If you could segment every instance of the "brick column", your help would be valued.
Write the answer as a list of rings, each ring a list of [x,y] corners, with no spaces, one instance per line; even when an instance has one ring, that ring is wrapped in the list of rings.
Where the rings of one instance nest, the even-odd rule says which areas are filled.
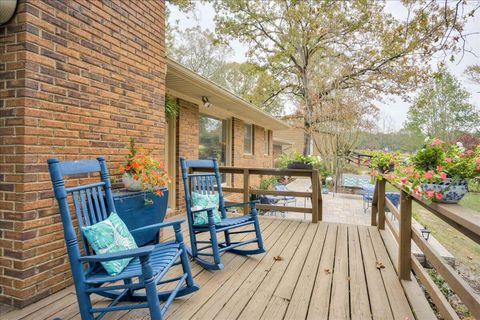
[[[0,29],[0,203],[0,302],[21,307],[47,296],[71,284],[68,262],[66,257],[62,229],[46,165],[47,158],[76,159],[94,158],[99,155],[106,156],[111,172],[115,174],[114,163],[124,159],[129,138],[134,137],[147,148],[153,148],[157,157],[163,161],[165,122],[164,112],[165,74],[165,6],[163,1],[77,1],[24,0],[19,3],[15,17]],[[70,182],[75,184],[80,178]]]

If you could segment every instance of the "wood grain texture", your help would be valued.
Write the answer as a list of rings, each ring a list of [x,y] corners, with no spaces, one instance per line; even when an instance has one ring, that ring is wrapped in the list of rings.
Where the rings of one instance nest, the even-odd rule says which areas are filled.
[[[403,290],[393,264],[377,228],[372,227],[323,223],[318,224],[270,218],[260,218],[261,227],[268,250],[265,254],[247,257],[224,252],[222,259],[225,263],[225,269],[218,271],[207,271],[192,262],[192,270],[195,280],[202,288],[197,292],[174,301],[165,317],[170,320],[183,319],[356,319],[416,319]],[[4,318],[9,320],[24,319],[45,320],[60,317],[64,320],[80,319],[74,293],[71,289],[39,302],[28,309],[12,312]],[[107,314],[105,320],[149,319],[148,310],[140,309],[127,312],[123,311]],[[429,307],[425,298],[419,299],[415,305],[417,319],[430,319]],[[94,301],[96,307],[106,305],[108,300],[98,296]],[[175,276],[181,272],[179,267],[174,267],[171,275]],[[166,232],[163,239],[168,240],[173,235]],[[385,268],[377,268],[377,262],[381,262]],[[413,291],[417,294],[422,290],[417,286]],[[234,235],[236,241],[245,235]],[[415,281],[409,281],[408,286],[416,285]]]

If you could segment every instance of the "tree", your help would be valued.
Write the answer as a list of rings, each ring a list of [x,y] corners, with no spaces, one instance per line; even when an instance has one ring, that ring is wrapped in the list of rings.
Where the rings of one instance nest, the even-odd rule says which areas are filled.
[[[242,97],[256,106],[266,111],[275,115],[281,115],[284,108],[284,103],[279,95],[272,94],[277,92],[280,86],[279,82],[264,69],[253,63],[249,62],[240,63],[236,62],[229,62],[227,59],[233,55],[232,49],[227,45],[218,41],[214,33],[197,26],[183,30],[179,29],[178,26],[169,26],[167,37],[167,44],[168,56],[172,58],[193,71],[205,77],[223,87]]]
[[[480,86],[480,65],[473,65],[466,68],[465,72],[470,79],[471,80],[477,84],[479,84]]]
[[[280,83],[265,70],[254,63],[248,62],[241,63],[235,62],[225,63],[219,70],[217,74],[212,77],[211,80],[221,85],[267,112],[280,117],[284,111],[284,102],[281,96],[273,94],[279,92]]]
[[[218,41],[213,33],[207,30],[203,30],[198,26],[182,30],[172,25],[168,30],[167,47],[167,55],[193,71],[207,78],[211,78],[219,74],[219,70],[223,68],[227,62],[227,58],[232,55],[232,50],[229,46]]]
[[[452,6],[432,1],[404,1],[408,10],[408,20],[400,21],[384,11],[384,1],[314,1],[282,0],[260,1],[238,0],[215,0],[214,6],[217,13],[216,20],[217,30],[225,40],[237,39],[249,45],[249,56],[251,60],[263,67],[280,82],[279,92],[290,94],[304,112],[304,154],[310,154],[312,127],[318,121],[314,114],[320,114],[332,91],[354,89],[357,95],[372,98],[378,97],[380,93],[403,94],[424,80],[429,70],[428,59],[435,52],[455,49],[461,31],[463,16],[459,16],[461,1]]]
[[[448,142],[456,142],[455,139],[462,133],[468,133],[480,128],[480,114],[470,102],[469,104],[470,93],[464,89],[458,80],[443,68],[434,73],[432,77],[421,90],[408,111],[407,120],[404,126],[408,130],[422,134],[425,136],[436,137]]]

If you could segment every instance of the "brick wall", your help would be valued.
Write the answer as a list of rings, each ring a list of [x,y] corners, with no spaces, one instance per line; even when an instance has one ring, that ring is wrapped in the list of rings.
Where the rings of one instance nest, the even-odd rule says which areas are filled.
[[[163,1],[152,2],[136,1],[80,1],[26,0],[19,2],[16,14],[9,23],[0,27],[0,149],[0,302],[21,307],[47,296],[71,284],[61,225],[52,194],[46,163],[47,158],[54,156],[64,159],[92,158],[98,155],[106,155],[112,171],[113,163],[123,159],[129,137],[136,137],[138,142],[155,149],[158,157],[163,159],[164,131],[164,102],[165,56],[164,39],[165,10]]]
[[[184,190],[178,158],[182,156],[188,159],[198,159],[199,154],[198,149],[199,137],[199,105],[180,99],[176,99],[180,108],[177,119],[176,134],[176,144],[177,152],[176,161],[177,165],[176,184],[176,214],[185,212]],[[244,154],[244,122],[236,118],[232,118],[232,166],[243,167],[265,167],[269,168],[273,166],[273,145],[272,132],[269,130],[270,140],[270,154],[265,156],[264,135],[264,128],[259,126],[254,125],[254,151],[252,155],[248,155]],[[239,175],[235,175],[232,182],[235,187],[243,187],[243,178]],[[237,195],[229,194],[228,199],[234,201],[242,201],[242,195]],[[251,184],[259,186],[260,176],[251,176]]]
[[[265,155],[264,136],[264,128],[256,125],[253,126],[253,139],[254,143],[253,148],[253,154],[244,154],[244,130],[245,122],[237,118],[233,118],[232,123],[233,148],[232,152],[233,156],[232,161],[232,166],[239,167],[258,167],[273,168],[273,145],[272,132],[269,130],[270,140],[270,154]],[[243,177],[240,175],[235,175],[233,179],[233,187],[243,187]],[[250,186],[258,186],[260,182],[260,176],[256,175],[252,175],[250,178]],[[235,197],[228,197],[232,200],[243,201],[242,196],[238,195]]]
[[[179,157],[184,157],[187,159],[198,159],[199,155],[199,108],[196,104],[180,99],[177,100],[179,107],[179,113],[177,118],[176,135],[177,153],[176,162],[177,166],[176,185],[176,205],[177,213],[184,213],[185,211],[184,189],[179,162]]]
[[[274,162],[278,160],[279,158],[283,153],[283,147],[280,145],[273,144],[273,160]]]

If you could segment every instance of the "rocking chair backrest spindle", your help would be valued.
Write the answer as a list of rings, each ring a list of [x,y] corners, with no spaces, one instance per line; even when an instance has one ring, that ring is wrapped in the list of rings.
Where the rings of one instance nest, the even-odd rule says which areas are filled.
[[[54,192],[59,204],[61,217],[63,223],[65,240],[67,244],[67,248],[71,261],[77,261],[81,256],[73,223],[71,219],[69,202],[69,196],[71,196],[79,227],[89,226],[107,219],[111,212],[116,212],[114,205],[111,189],[111,185],[104,157],[99,157],[95,160],[65,161],[61,162],[55,158],[47,160],[54,189]],[[100,172],[100,182],[66,188],[64,182],[64,177],[78,174],[95,173]],[[87,255],[93,254],[85,238],[82,233],[82,240],[86,256]]]
[[[181,156],[180,161],[182,173],[182,177],[184,184],[187,215],[190,225],[193,225],[193,217],[191,211],[192,206],[191,195],[194,192],[206,195],[213,194],[218,192],[219,196],[219,211],[223,219],[227,217],[224,208],[224,200],[221,185],[221,178],[217,159],[201,160],[187,160]],[[192,172],[192,168],[213,168],[213,173],[208,172],[196,173]]]

